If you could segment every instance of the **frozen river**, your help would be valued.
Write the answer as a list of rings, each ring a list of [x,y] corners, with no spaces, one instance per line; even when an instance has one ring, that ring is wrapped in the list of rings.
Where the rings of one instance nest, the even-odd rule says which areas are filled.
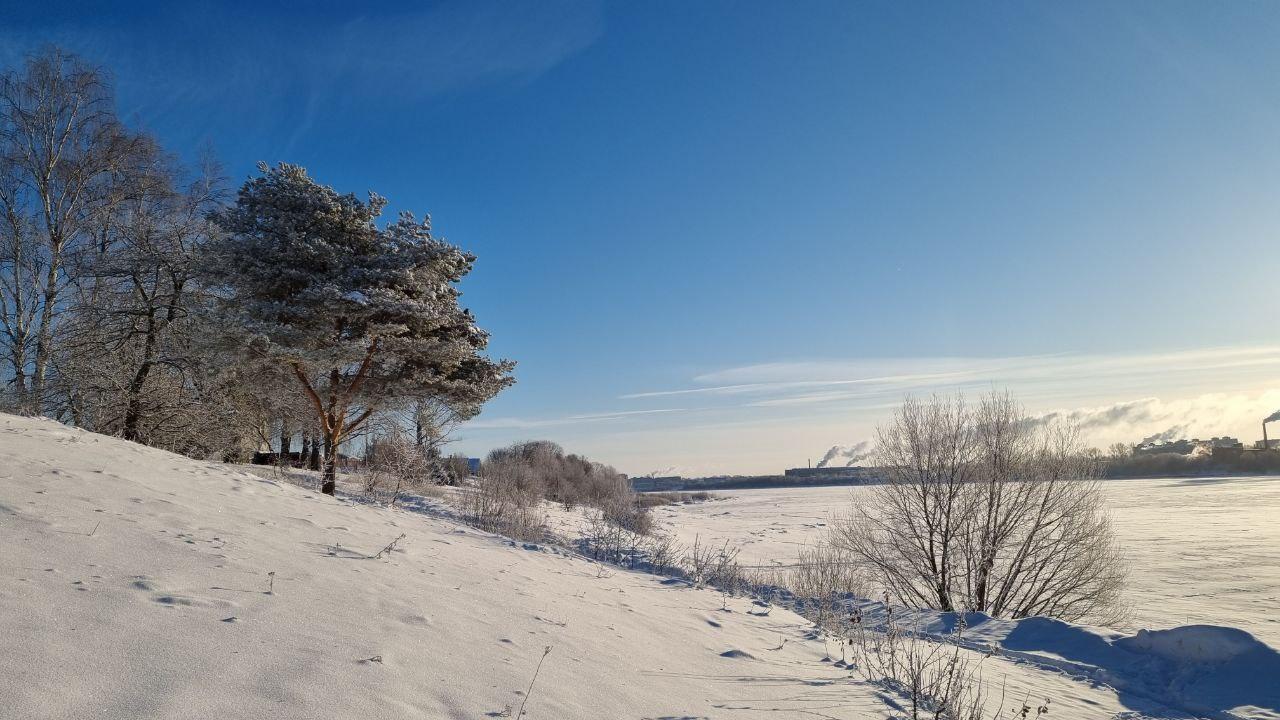
[[[1249,631],[1272,646],[1280,648],[1280,477],[1113,480],[1103,483],[1115,529],[1131,566],[1127,595],[1132,617],[1129,629],[1198,624],[1230,625]],[[727,540],[741,547],[740,563],[764,565],[794,562],[798,546],[820,540],[832,516],[844,512],[869,490],[864,487],[807,488],[717,491],[720,501],[660,508],[657,515],[685,542],[721,543]]]

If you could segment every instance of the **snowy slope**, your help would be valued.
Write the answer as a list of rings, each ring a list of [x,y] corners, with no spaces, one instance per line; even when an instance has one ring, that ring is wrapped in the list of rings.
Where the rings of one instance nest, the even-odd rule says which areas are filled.
[[[477,718],[514,716],[545,646],[551,647],[526,708],[527,718],[889,718],[893,697],[825,661],[827,649],[801,617],[776,607],[766,616],[749,614],[750,602],[687,586],[605,567],[549,549],[525,547],[421,513],[358,505],[243,472],[36,420],[0,415],[0,658],[0,718]],[[1056,718],[1183,717],[1158,701],[1013,658],[996,658],[984,667],[1012,699],[1051,697]],[[390,553],[371,557],[403,534]]]

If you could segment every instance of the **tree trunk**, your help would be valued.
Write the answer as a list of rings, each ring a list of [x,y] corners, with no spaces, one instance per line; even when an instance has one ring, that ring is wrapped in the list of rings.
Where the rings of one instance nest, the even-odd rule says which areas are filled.
[[[145,378],[150,365],[142,365],[130,386],[121,436],[125,441],[140,442],[140,434],[138,430],[141,413],[141,385]]]
[[[137,368],[128,388],[126,413],[124,419],[122,433],[122,438],[129,441],[136,442],[140,441],[139,425],[142,408],[142,391],[154,362],[156,343],[156,334],[154,314],[154,310],[148,313],[142,362]]]
[[[323,474],[322,494],[335,495],[336,485],[337,448],[336,448],[332,438],[326,434],[324,445],[325,451]]]
[[[58,285],[61,267],[61,241],[50,240],[50,256],[43,301],[37,335],[34,371],[31,380],[30,392],[31,415],[38,415],[42,413],[46,389],[47,367],[52,355],[54,314],[59,292]]]
[[[278,459],[278,465],[282,467],[286,467],[290,465],[291,442],[292,438],[286,419],[282,418],[281,423],[279,444],[280,448]]]
[[[11,354],[11,363],[14,369],[14,406],[17,413],[26,413],[28,405],[27,396],[28,392],[25,365],[27,353],[25,344],[14,344]]]

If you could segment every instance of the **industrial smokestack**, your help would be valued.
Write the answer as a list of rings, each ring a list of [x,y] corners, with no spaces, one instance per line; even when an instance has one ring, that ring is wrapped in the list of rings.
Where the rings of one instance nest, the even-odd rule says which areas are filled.
[[[1269,450],[1269,445],[1266,426],[1267,421],[1262,422],[1263,440],[1263,450]]]

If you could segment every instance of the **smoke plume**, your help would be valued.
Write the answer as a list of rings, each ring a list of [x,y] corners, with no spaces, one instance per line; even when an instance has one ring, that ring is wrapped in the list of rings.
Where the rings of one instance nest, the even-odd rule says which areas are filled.
[[[1187,425],[1178,425],[1169,428],[1161,432],[1143,438],[1138,445],[1146,445],[1158,442],[1168,442],[1182,437],[1186,435],[1187,429]]]
[[[816,466],[822,468],[832,466],[833,461],[844,460],[843,467],[852,467],[871,456],[871,441],[863,441],[851,446],[843,446],[837,445],[830,448]]]

